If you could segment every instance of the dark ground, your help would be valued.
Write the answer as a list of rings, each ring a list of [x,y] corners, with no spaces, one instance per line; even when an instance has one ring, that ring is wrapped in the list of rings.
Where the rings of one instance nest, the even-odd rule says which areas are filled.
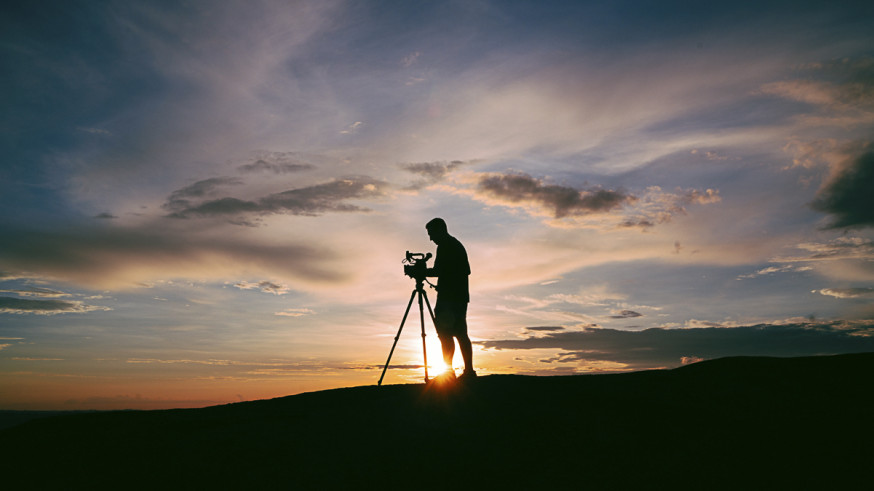
[[[871,485],[874,465],[874,353],[781,359],[740,357],[702,362],[674,370],[638,372],[629,374],[546,377],[495,375],[451,387],[408,385],[356,387],[198,409],[85,413],[40,418],[0,431],[0,467],[7,489],[137,488],[246,489],[469,489],[475,486],[485,489],[658,489],[662,488],[843,489]]]

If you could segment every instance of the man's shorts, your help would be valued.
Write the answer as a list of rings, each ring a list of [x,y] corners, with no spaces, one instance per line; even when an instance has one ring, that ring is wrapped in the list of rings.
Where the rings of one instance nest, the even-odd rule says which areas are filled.
[[[443,338],[448,337],[463,337],[467,336],[467,329],[466,316],[468,303],[463,301],[456,301],[438,300],[434,309],[435,319],[435,327],[439,337]]]

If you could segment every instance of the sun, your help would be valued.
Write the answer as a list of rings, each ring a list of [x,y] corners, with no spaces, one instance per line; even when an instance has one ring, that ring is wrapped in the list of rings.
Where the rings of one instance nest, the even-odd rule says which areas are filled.
[[[437,376],[449,369],[442,358],[442,348],[437,336],[427,336],[427,356],[429,376]]]
[[[433,361],[429,356],[429,374],[435,376],[439,375],[443,373],[447,370],[447,366],[442,359],[439,358]]]

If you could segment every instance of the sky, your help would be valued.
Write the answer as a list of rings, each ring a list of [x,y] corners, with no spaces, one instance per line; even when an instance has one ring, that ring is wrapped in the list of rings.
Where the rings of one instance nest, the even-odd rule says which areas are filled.
[[[472,272],[468,322],[479,374],[565,375],[668,368],[724,356],[799,356],[874,351],[874,6],[870,2],[474,1],[252,1],[122,2],[3,2],[0,17],[0,409],[95,409],[195,407],[377,383],[415,283],[402,273],[405,252],[435,252],[423,225],[438,215],[468,250]],[[423,378],[420,328],[416,315],[402,329],[384,384],[419,383]],[[440,369],[438,340],[429,321],[426,338],[432,374]]]

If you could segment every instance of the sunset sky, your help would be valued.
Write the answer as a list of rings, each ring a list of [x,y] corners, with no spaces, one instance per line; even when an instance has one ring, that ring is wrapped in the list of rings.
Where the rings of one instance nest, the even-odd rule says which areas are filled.
[[[737,355],[797,356],[874,350],[874,6],[871,2],[469,1],[270,1],[112,2],[4,2],[0,12],[0,409],[88,409],[194,407],[377,382],[414,284],[401,269],[405,251],[434,252],[423,225],[439,215],[468,250],[472,267],[469,323],[479,375],[506,373],[549,375],[675,367],[698,360]],[[423,380],[418,318],[405,327],[384,383],[414,383]],[[429,362],[439,358],[437,338],[428,322]]]

